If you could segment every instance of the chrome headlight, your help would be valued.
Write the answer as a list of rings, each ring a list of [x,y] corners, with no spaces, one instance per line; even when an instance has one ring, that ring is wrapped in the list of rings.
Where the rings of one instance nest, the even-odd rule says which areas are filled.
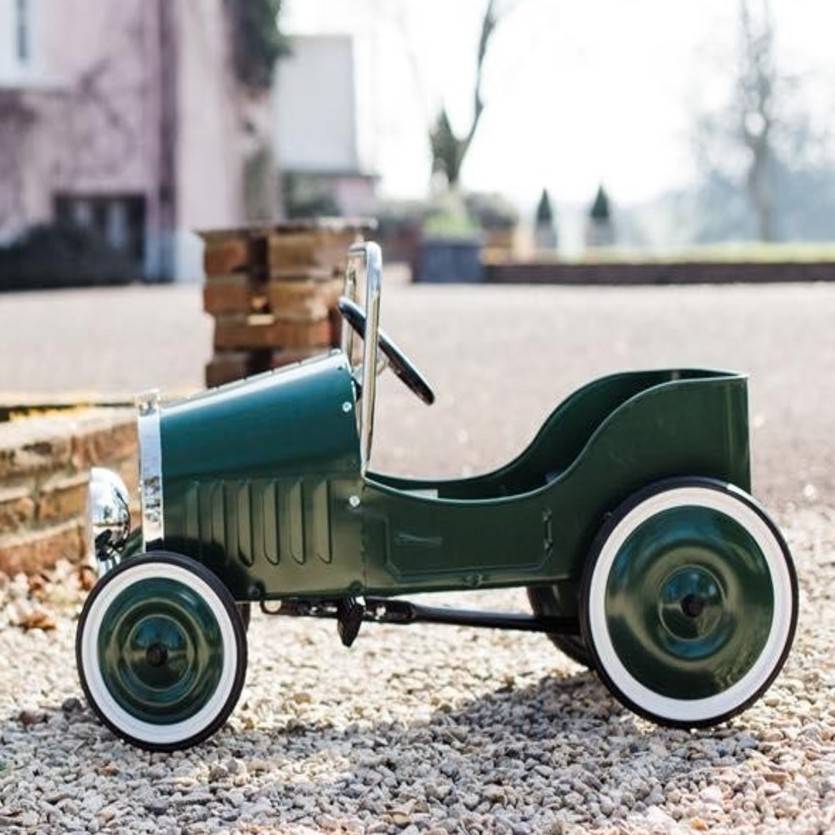
[[[89,489],[92,533],[96,557],[100,564],[117,560],[130,532],[129,492],[119,474],[107,469],[95,467],[91,471]]]

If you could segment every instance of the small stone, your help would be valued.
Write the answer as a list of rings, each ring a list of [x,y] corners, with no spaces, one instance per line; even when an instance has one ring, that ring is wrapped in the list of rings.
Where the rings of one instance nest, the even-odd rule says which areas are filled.
[[[25,727],[28,727],[47,722],[47,716],[45,712],[33,709],[24,709],[19,712],[18,718],[19,722]]]
[[[789,776],[787,772],[783,771],[775,771],[768,772],[765,776],[765,778],[768,782],[777,784],[779,787],[783,787],[788,779]]]
[[[242,765],[237,759],[231,758],[222,763],[227,771],[230,775],[235,775],[242,772]]]
[[[443,800],[448,796],[452,788],[451,784],[445,783],[428,783],[425,788],[426,797],[430,798],[430,799]]]
[[[20,817],[20,823],[27,828],[33,828],[37,826],[39,822],[39,816],[34,811],[25,811]]]
[[[441,773],[450,778],[456,777],[459,771],[458,767],[452,760],[446,759],[441,762],[439,768]]]
[[[221,781],[228,777],[229,773],[226,767],[222,764],[216,763],[211,766],[209,770],[209,781],[214,782]]]
[[[506,793],[502,787],[495,785],[488,785],[482,792],[482,797],[492,803],[503,801],[505,799]]]
[[[102,823],[107,823],[115,817],[116,813],[115,809],[110,806],[100,809],[96,816]]]
[[[723,795],[721,789],[717,786],[711,785],[701,791],[700,796],[703,801],[710,804],[716,804],[721,805],[723,801]]]
[[[61,709],[66,714],[70,714],[79,712],[83,710],[83,703],[76,697],[69,697],[62,702]]]
[[[654,827],[658,827],[668,831],[675,826],[675,820],[667,813],[659,807],[654,805],[648,807],[645,814],[648,822]]]

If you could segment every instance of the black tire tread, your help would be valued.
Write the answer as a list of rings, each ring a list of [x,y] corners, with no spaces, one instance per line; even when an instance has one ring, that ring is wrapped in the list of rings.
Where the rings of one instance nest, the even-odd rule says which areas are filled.
[[[589,669],[594,669],[594,662],[582,636],[554,633],[546,633],[547,638],[552,642],[557,649],[576,663]],[[556,613],[556,595],[552,587],[531,586],[526,589],[533,613],[538,616],[542,616]]]

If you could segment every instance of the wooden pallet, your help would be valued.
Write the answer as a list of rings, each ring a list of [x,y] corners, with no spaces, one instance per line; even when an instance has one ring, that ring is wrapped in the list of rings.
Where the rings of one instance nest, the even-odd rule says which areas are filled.
[[[342,323],[335,306],[342,291],[344,270],[349,247],[374,228],[374,222],[360,219],[324,219],[293,221],[272,225],[207,231],[200,233],[205,243],[204,262],[206,280],[204,291],[204,310],[215,319],[214,356],[206,368],[206,384],[215,386],[325,352],[339,344]]]

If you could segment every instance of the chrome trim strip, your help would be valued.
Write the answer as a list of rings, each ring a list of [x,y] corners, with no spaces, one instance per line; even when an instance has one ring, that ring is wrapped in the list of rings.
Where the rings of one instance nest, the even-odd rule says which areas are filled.
[[[365,276],[366,302],[365,309],[366,319],[363,343],[362,392],[360,411],[361,472],[365,474],[371,455],[376,394],[376,376],[378,364],[378,340],[382,275],[382,251],[378,244],[370,241],[353,245],[349,251],[349,262],[354,259],[362,260]]]
[[[343,295],[352,301],[357,302],[357,270],[354,258],[350,254],[346,265],[343,291]],[[347,358],[350,367],[353,362],[354,336],[354,332],[352,328],[343,322],[341,330],[341,349]]]
[[[160,427],[159,392],[154,390],[141,394],[137,399],[138,415],[139,473],[143,544],[144,549],[164,539],[164,516],[162,484],[162,465]]]

